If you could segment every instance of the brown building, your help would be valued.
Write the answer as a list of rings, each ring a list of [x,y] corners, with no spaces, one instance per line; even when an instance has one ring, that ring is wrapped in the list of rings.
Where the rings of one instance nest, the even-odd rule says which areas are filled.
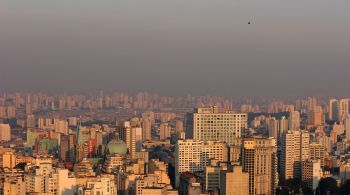
[[[243,141],[242,156],[242,166],[244,171],[249,173],[249,192],[248,194],[252,195],[259,194],[272,195],[278,183],[277,164],[277,153],[276,140],[272,138],[248,138]]]
[[[249,179],[249,173],[244,171],[243,171],[241,166],[234,166],[229,170],[222,170],[220,173],[220,195],[247,195],[249,192],[249,183],[248,185]]]
[[[322,124],[322,110],[320,109],[316,109],[318,110],[313,110],[309,111],[307,117],[308,117],[307,121],[308,126],[310,126],[314,127],[318,126]]]
[[[185,172],[180,175],[180,176],[179,195],[200,195],[202,191],[202,185],[199,176],[196,175],[189,172]]]

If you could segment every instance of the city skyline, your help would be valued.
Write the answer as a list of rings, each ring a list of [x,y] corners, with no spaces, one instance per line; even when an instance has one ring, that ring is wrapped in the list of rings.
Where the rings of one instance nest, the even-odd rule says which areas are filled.
[[[311,0],[307,1],[251,0],[189,0],[105,1],[83,0],[33,0],[29,1],[0,0],[0,195],[233,195],[283,195],[287,194],[310,195],[350,195],[350,189],[350,19],[350,1]]]
[[[89,195],[93,194],[122,195],[134,194],[139,195],[183,195],[242,194],[253,195],[257,194],[278,195],[302,190],[304,195],[310,195],[320,190],[343,194],[349,194],[348,190],[344,190],[349,183],[350,141],[350,98],[320,100],[314,97],[299,99],[290,104],[280,100],[271,100],[265,103],[233,102],[224,98],[207,96],[197,97],[190,96],[177,98],[145,93],[130,95],[125,93],[101,94],[89,97],[82,95],[49,95],[41,93],[8,93],[0,95],[0,177],[0,191],[8,195],[18,192],[23,195],[29,192],[54,195],[75,194]],[[333,188],[323,189],[327,180],[335,183]]]

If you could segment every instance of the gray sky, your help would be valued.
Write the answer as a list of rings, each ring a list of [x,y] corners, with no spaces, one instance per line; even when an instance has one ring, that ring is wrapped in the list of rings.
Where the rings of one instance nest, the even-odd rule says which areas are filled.
[[[21,1],[17,0],[0,0],[0,90],[20,91],[81,92],[104,90],[129,91],[147,90],[172,95],[176,94],[181,95],[189,93],[196,95],[208,94],[229,96],[242,95],[264,96],[271,95],[337,95],[350,94],[350,0],[309,0],[305,1],[259,0],[129,0],[58,0],[54,1],[40,0]]]

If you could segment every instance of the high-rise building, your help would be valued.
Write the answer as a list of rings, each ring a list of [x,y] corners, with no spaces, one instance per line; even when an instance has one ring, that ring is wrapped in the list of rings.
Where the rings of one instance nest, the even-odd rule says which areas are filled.
[[[196,175],[189,172],[184,172],[186,173],[181,173],[180,178],[179,194],[184,195],[200,195],[202,191],[202,188],[201,181],[200,177]]]
[[[128,153],[130,154],[132,158],[134,158],[136,153],[136,128],[132,127],[131,126],[130,121],[123,121],[119,123],[117,127],[117,132],[119,132],[119,135],[120,139],[126,143],[128,149]]]
[[[85,155],[84,148],[85,143],[84,141],[83,134],[83,130],[80,123],[79,123],[77,127],[77,132],[76,139],[77,143],[75,145],[75,161],[76,163],[81,161],[88,156]]]
[[[220,194],[223,195],[241,195],[245,194],[245,195],[249,194],[249,173],[244,171],[243,171],[241,166],[233,166],[231,169],[227,170],[222,170],[220,174]]]
[[[16,110],[15,106],[7,106],[7,118],[11,118],[9,119],[14,118],[16,117]]]
[[[20,108],[22,104],[22,98],[20,93],[16,93],[15,96],[15,104],[16,108]]]
[[[39,162],[34,165],[29,165],[34,167],[29,170],[33,170],[35,165],[35,171],[32,171],[25,175],[24,180],[25,178],[26,188],[26,192],[29,193],[43,193],[47,192],[48,189],[46,185],[45,181],[49,181],[46,178],[54,171],[52,165],[52,163],[44,162]],[[53,189],[57,186],[54,186],[56,185],[51,183],[51,189]]]
[[[2,191],[4,195],[10,195],[14,194],[19,195],[26,195],[26,192],[25,183],[22,178],[18,177],[20,178],[6,178],[4,182],[3,181]]]
[[[242,138],[241,139],[237,139],[236,142],[230,145],[229,146],[229,161],[232,162],[236,162],[236,163],[241,161],[242,142],[243,141]]]
[[[0,119],[5,118],[5,108],[2,106],[0,106]]]
[[[166,138],[170,138],[171,134],[170,136],[171,129],[170,125],[167,123],[161,123],[160,128],[160,140],[165,140]]]
[[[350,115],[348,114],[347,114],[344,119],[344,121],[345,135],[347,140],[350,140]]]
[[[32,107],[31,103],[26,103],[25,106],[25,113],[29,115],[30,114],[32,114]]]
[[[150,140],[151,140],[151,121],[148,119],[144,119],[141,124],[142,124],[142,128],[143,132],[142,133],[143,137],[143,141]]]
[[[143,140],[143,136],[142,135],[143,131],[141,127],[131,127],[135,130],[132,131],[135,133],[135,150],[136,152],[141,151],[142,147]]]
[[[338,100],[334,99],[330,99],[329,102],[329,106],[328,115],[329,119],[334,121],[338,121],[338,113],[339,107]]]
[[[71,194],[75,192],[76,178],[72,177],[69,173],[68,169],[57,169],[56,172],[57,173],[49,176],[53,179],[52,180],[48,180],[49,185],[54,182],[49,182],[52,181],[57,181],[57,184],[51,189],[55,189],[57,192],[57,194]]]
[[[214,106],[215,107],[203,108],[197,108],[195,112],[190,114],[186,114],[186,138],[198,140],[209,141],[224,141],[229,144],[233,143],[236,138],[240,138],[243,132],[247,127],[247,114],[239,113],[234,113],[229,111],[225,112],[220,112],[218,108]]]
[[[338,117],[339,122],[340,121],[344,120],[344,118],[345,118],[348,113],[349,115],[349,101],[350,99],[341,99],[337,102],[339,102]]]
[[[348,160],[347,162],[343,162],[340,164],[339,171],[339,177],[342,183],[343,183],[348,180],[350,179],[350,163]]]
[[[307,107],[307,111],[315,110],[317,106],[317,99],[314,97],[308,97],[308,102],[306,103],[308,103]]]
[[[242,147],[242,164],[243,170],[249,173],[249,180],[248,184],[249,188],[247,193],[251,195],[260,194],[273,195],[278,183],[277,162],[277,151],[276,140],[273,138],[248,138],[244,139]]]
[[[95,154],[97,154],[99,156],[103,154],[104,154],[105,148],[104,144],[103,143],[103,132],[101,131],[96,131],[95,137],[94,141],[95,139]]]
[[[322,167],[324,166],[325,154],[325,148],[322,144],[318,143],[310,143],[309,146],[309,159],[312,160],[319,160],[321,168]]]
[[[309,111],[308,114],[307,124],[314,127],[318,126],[322,124],[322,112],[321,108],[318,109]]]
[[[176,125],[175,130],[176,128],[176,133],[183,132],[184,130],[184,125],[182,120],[176,120]]]
[[[293,178],[301,178],[301,165],[302,161],[309,159],[309,141],[310,137],[309,132],[305,131],[289,131],[283,135],[282,138],[280,162],[280,170],[281,178],[285,180]]]
[[[279,127],[278,138],[279,138],[286,132],[287,132],[289,127],[288,126],[288,121],[285,116],[282,116],[280,120],[279,121]]]
[[[54,120],[54,125],[55,131],[63,134],[68,135],[69,131],[68,133],[68,122],[67,120],[55,119]]]
[[[11,129],[9,124],[0,124],[0,141],[9,141],[11,138]]]
[[[29,128],[34,128],[35,126],[35,116],[32,114],[28,115],[27,114],[26,127]]]
[[[222,161],[223,162],[228,160],[228,149],[225,143],[223,142],[206,141],[206,142],[202,141],[190,140],[179,140],[175,146],[175,167],[176,185],[178,185],[180,173],[189,172],[193,173],[199,171],[203,171],[208,164],[210,159],[214,159],[218,161]]]
[[[1,167],[4,168],[6,167],[11,169],[15,167],[16,165],[16,156],[14,152],[12,151],[6,151],[2,154],[0,154],[0,156],[2,163]]]
[[[302,181],[306,183],[308,186],[310,188],[315,191],[318,186],[319,182],[321,178],[321,168],[319,160],[306,160],[302,162]]]
[[[61,134],[60,145],[59,144],[60,154],[60,158],[65,162],[69,162],[74,163],[75,157],[75,136],[74,134],[65,135]]]
[[[67,96],[66,99],[67,102],[66,103],[67,110],[71,110],[74,103],[72,100],[72,97],[71,96]]]
[[[60,144],[60,159],[64,161],[64,162],[68,162],[69,158],[69,135],[61,135]]]
[[[77,117],[70,117],[69,116],[68,121],[69,126],[77,126],[78,122]]]
[[[272,137],[277,138],[278,134],[279,123],[278,120],[277,121],[275,117],[271,117],[267,119],[267,128],[268,126],[269,137]]]
[[[300,128],[300,113],[297,111],[293,111],[289,113],[288,123],[289,127],[289,130],[299,130]]]
[[[215,160],[214,160],[210,162],[212,164],[207,166],[206,165],[204,172],[204,189],[207,191],[212,191],[212,192],[220,188],[220,172],[223,170],[227,170],[228,166],[229,166],[227,162],[218,162]]]

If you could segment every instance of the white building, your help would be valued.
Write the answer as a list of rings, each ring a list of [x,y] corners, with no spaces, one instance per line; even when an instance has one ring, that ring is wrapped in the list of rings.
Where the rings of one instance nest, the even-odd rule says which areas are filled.
[[[185,172],[190,172],[203,171],[208,164],[210,159],[214,159],[220,161],[228,161],[228,149],[226,143],[222,142],[206,141],[207,142],[202,141],[190,140],[179,140],[175,146],[175,166],[176,186],[178,184],[180,173]]]
[[[247,128],[247,114],[242,113],[224,112],[220,112],[217,107],[210,107],[208,108],[197,108],[195,112],[186,116],[186,137],[190,139],[206,141],[224,141],[229,144],[233,143],[236,138],[241,138],[243,130]]]
[[[170,138],[171,134],[171,128],[169,124],[167,123],[161,123],[159,130],[160,130],[160,140],[165,140],[166,138]]]
[[[284,133],[288,131],[288,121],[285,116],[282,116],[280,120],[279,121],[279,128],[278,137],[280,138]]]
[[[80,186],[78,189],[78,195],[115,195],[116,193],[116,187],[114,183],[114,178],[105,176],[103,176],[99,177],[89,178],[86,183],[85,186]]]
[[[282,136],[282,148],[280,160],[280,174],[283,179],[300,178],[301,176],[301,166],[302,161],[309,159],[309,140],[310,134],[306,131],[289,131]]]

